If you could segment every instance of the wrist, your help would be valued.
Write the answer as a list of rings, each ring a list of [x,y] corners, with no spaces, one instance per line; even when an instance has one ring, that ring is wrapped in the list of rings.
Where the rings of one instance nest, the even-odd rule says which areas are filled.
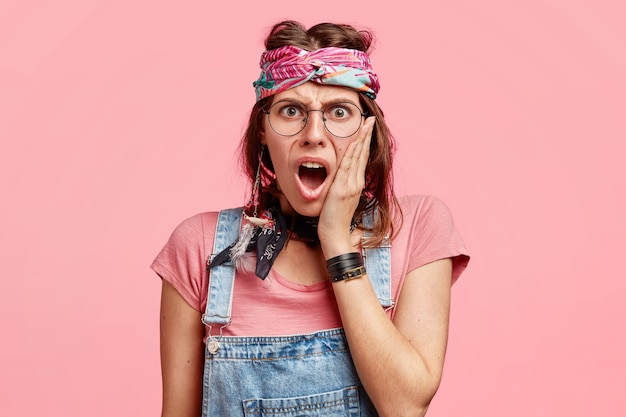
[[[360,250],[360,246],[362,233],[358,228],[346,230],[346,229],[336,231],[332,233],[328,233],[320,232],[320,228],[318,226],[318,236],[320,240],[320,246],[324,255],[325,259],[328,259],[341,254]]]
[[[326,260],[337,256],[343,254],[356,251],[353,245],[349,236],[348,238],[342,239],[336,239],[320,240],[320,245],[323,253]]]

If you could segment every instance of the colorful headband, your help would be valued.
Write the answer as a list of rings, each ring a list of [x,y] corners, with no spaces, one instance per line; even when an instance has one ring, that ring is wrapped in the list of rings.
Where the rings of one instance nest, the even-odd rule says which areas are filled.
[[[374,100],[380,88],[378,77],[372,68],[367,54],[359,50],[333,47],[323,48],[310,52],[291,45],[281,47],[265,51],[261,56],[260,64],[261,72],[259,79],[252,83],[255,88],[257,101],[267,97],[298,86],[308,81],[316,82],[320,84],[342,86],[364,93]]]

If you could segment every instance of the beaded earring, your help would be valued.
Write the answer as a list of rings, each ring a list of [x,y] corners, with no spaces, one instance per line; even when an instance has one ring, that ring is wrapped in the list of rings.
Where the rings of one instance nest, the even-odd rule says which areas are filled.
[[[259,154],[259,160],[250,198],[243,209],[243,220],[244,224],[240,231],[238,240],[230,251],[231,257],[237,268],[241,267],[240,263],[243,256],[245,254],[250,243],[255,234],[257,228],[266,226],[270,219],[258,217],[259,193],[261,186],[261,168],[263,155],[266,147],[267,146],[263,145]],[[245,213],[250,211],[252,208],[252,217]]]

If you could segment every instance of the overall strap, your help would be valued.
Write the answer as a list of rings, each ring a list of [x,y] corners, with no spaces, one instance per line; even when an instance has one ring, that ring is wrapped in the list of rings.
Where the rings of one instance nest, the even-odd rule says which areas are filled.
[[[386,236],[380,246],[371,248],[366,248],[362,249],[367,274],[380,303],[386,309],[393,307],[395,303],[391,295],[392,292],[391,287],[391,240]],[[366,228],[371,228],[374,223],[374,217],[378,210],[374,212],[369,212],[364,215],[363,223]],[[365,231],[365,237],[371,236],[371,232]]]
[[[206,309],[202,319],[203,323],[209,327],[213,324],[221,325],[222,328],[230,324],[231,318],[231,312],[235,272],[235,267],[229,260],[223,264],[215,267],[210,270],[210,275]],[[220,211],[218,216],[211,259],[227,247],[238,238],[242,216],[242,208],[234,208]]]

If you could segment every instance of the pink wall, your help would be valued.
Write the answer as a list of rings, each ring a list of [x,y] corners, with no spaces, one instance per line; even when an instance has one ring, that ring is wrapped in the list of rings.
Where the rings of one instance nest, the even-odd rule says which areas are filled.
[[[449,204],[474,260],[454,289],[450,345],[444,380],[428,416],[625,416],[623,391],[626,384],[625,277],[620,268],[625,247],[626,175],[623,165],[626,130],[626,68],[624,8],[619,1],[544,0],[419,2],[410,11],[401,6],[405,1],[336,2],[331,10],[318,2],[292,10],[275,8],[265,2],[227,2],[211,8],[208,1],[4,1],[0,4],[0,179],[2,200],[0,222],[0,320],[0,416],[121,416],[158,415],[160,400],[158,345],[159,281],[147,267],[178,221],[197,212],[242,204],[244,198],[243,181],[233,169],[238,136],[254,97],[250,82],[258,75],[257,63],[265,27],[286,16],[310,24],[327,19],[365,24],[377,32],[379,41],[372,59],[382,79],[381,103],[398,140],[397,179],[399,193],[436,193]]]

